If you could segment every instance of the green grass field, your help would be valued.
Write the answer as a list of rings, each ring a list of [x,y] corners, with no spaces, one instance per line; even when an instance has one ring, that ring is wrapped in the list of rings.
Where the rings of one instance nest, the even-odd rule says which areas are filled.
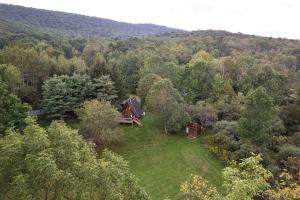
[[[115,152],[121,155],[125,159],[129,161],[130,169],[139,179],[139,184],[145,188],[146,192],[150,195],[152,200],[162,200],[168,197],[173,197],[179,194],[180,184],[189,178],[190,174],[197,174],[202,176],[218,189],[222,191],[221,186],[222,182],[221,171],[224,166],[221,162],[212,155],[205,147],[203,143],[203,136],[196,139],[191,139],[179,134],[174,134],[165,135],[158,126],[159,122],[155,118],[147,116],[142,121],[143,126],[137,126],[123,125],[124,133],[124,140],[122,145],[110,148]],[[79,121],[76,119],[65,119],[66,123],[73,129],[79,129]],[[38,123],[45,127],[50,124],[50,120],[41,118]]]
[[[125,138],[124,144],[120,146],[112,148],[112,150],[122,155],[129,162],[131,171],[138,177],[141,185],[145,188],[147,192],[154,200],[163,199],[167,197],[175,197],[179,192],[180,184],[188,178],[190,174],[196,174],[200,175],[209,181],[220,190],[222,182],[221,171],[223,167],[221,162],[208,152],[203,143],[203,138],[193,139],[189,139],[182,135],[165,135],[157,126],[157,121],[153,118],[147,117],[142,120],[143,125],[142,127],[132,126],[124,126]]]

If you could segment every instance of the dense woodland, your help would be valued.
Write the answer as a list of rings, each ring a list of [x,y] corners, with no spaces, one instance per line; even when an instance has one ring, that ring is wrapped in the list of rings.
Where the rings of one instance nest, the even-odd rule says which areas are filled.
[[[269,200],[298,199],[300,192],[300,41],[277,38],[270,38],[219,31],[170,32],[167,28],[157,29],[147,27],[140,32],[141,25],[133,27],[120,23],[116,24],[105,20],[101,26],[99,19],[70,14],[38,10],[12,6],[0,5],[0,95],[0,199],[150,199],[149,195],[139,185],[135,176],[130,173],[128,163],[121,157],[108,150],[111,145],[122,143],[122,129],[116,120],[119,116],[117,109],[120,102],[131,95],[138,95],[145,111],[159,119],[162,134],[184,134],[184,129],[187,123],[196,122],[210,132],[205,138],[206,147],[227,166],[223,171],[223,192],[218,191],[208,181],[197,175],[186,177],[187,181],[182,184],[179,199],[265,199]],[[68,118],[78,118],[80,123],[78,132],[70,128],[62,121]],[[40,126],[35,115],[37,112],[52,123],[47,127]],[[150,33],[157,33],[157,35],[146,35]],[[107,32],[102,26],[108,27]],[[113,36],[104,38],[99,36]]]

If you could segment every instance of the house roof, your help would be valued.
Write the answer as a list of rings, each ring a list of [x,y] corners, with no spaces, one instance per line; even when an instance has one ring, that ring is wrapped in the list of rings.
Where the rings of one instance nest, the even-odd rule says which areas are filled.
[[[137,118],[141,118],[143,116],[143,112],[141,108],[140,104],[136,97],[133,97],[129,98],[122,103],[122,105],[128,104],[130,106],[133,113]]]

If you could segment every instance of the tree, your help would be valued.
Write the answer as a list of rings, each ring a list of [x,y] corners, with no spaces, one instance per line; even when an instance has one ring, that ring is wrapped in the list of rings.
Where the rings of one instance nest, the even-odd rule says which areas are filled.
[[[45,82],[43,86],[43,96],[42,105],[43,109],[46,113],[51,114],[62,116],[66,111],[70,110],[69,102],[66,102],[65,98],[63,97],[67,96],[68,89],[66,84],[60,77],[56,76],[55,76],[45,81]]]
[[[21,82],[21,74],[18,68],[13,65],[9,64],[1,64],[0,67],[0,80],[2,80],[7,86],[7,88],[10,92],[17,93],[18,90],[20,86]]]
[[[87,72],[88,70],[87,64],[86,64],[84,60],[79,57],[74,57],[69,60],[70,64],[69,63],[70,67],[68,73],[69,74],[77,73],[78,74],[83,74]]]
[[[5,200],[8,199],[106,199],[110,200],[119,199],[148,199],[147,194],[138,186],[136,178],[129,171],[128,163],[119,156],[108,151],[104,151],[100,159],[91,145],[85,142],[77,132],[69,128],[62,122],[52,122],[50,126],[46,129],[39,126],[32,117],[27,119],[28,124],[22,134],[12,129],[8,131],[6,136],[0,139],[0,198]]]
[[[107,75],[109,74],[109,70],[106,65],[107,62],[106,61],[105,57],[100,53],[96,53],[95,58],[94,56],[93,63],[91,65],[90,73],[92,77],[96,77],[100,75]]]
[[[200,50],[202,51],[199,51],[193,55],[189,63],[193,65],[200,61],[205,61],[207,62],[211,60],[211,56],[206,51]]]
[[[262,192],[269,187],[268,181],[272,176],[271,172],[265,169],[261,163],[262,159],[261,155],[256,155],[242,160],[240,163],[233,163],[231,166],[227,167],[223,170],[224,184],[223,184],[227,193],[226,199],[235,200],[243,199],[246,200],[250,200],[256,195]]]
[[[155,62],[155,56],[154,59],[154,63],[153,60],[146,60],[143,68],[140,69],[140,74],[142,78],[148,74],[158,74],[163,78],[169,78],[176,87],[179,82],[180,76],[179,76],[182,71],[183,68],[179,67],[176,63],[172,62],[165,62],[162,60],[161,60],[160,56],[157,56],[159,60]],[[150,62],[152,61],[153,63]]]
[[[105,76],[101,76],[98,78],[94,78],[92,81],[92,86],[88,95],[87,93],[88,98],[97,98],[98,100],[111,101],[117,98],[114,82],[111,80],[109,75],[103,75]]]
[[[295,200],[299,199],[300,194],[300,190],[299,179],[295,181],[294,182],[292,175],[288,173],[290,172],[287,170],[282,170],[284,171],[280,174],[279,183],[276,183],[276,186],[272,189],[266,190],[264,193],[264,199],[271,200],[282,200],[280,199],[289,200]],[[298,175],[299,173],[299,168],[297,171]]]
[[[159,75],[150,73],[151,74],[148,74],[139,80],[138,84],[137,93],[137,94],[142,100],[144,102],[147,95],[149,91],[153,85],[155,83],[161,80],[162,79]]]
[[[120,114],[109,102],[94,100],[90,100],[92,101],[87,101],[83,103],[82,107],[77,110],[77,113],[81,122],[80,123],[80,127],[79,131],[86,139],[91,141],[98,145],[103,145],[105,146],[114,143],[120,142],[122,134],[122,130],[120,129],[117,120],[119,116],[120,118]]]
[[[200,176],[196,175],[192,175],[189,180],[185,181],[181,186],[180,191],[183,193],[181,198],[183,199],[190,200],[221,200],[221,197],[217,190],[213,187],[204,179]]]
[[[200,100],[204,100],[210,97],[213,90],[214,73],[213,70],[211,63],[204,60],[200,60],[195,63],[196,64],[191,64],[187,66],[182,77],[183,78],[182,83],[183,81],[183,93],[185,98],[189,101],[194,103],[195,102]]]
[[[229,121],[234,120],[238,120],[240,117],[241,113],[241,109],[243,101],[243,96],[237,96],[237,98],[231,98],[225,97],[218,100],[214,105],[215,109],[216,108],[219,121],[220,120],[227,120]]]
[[[246,94],[252,89],[255,89],[259,87],[263,87],[265,88],[267,93],[274,99],[274,103],[279,104],[280,104],[285,96],[287,96],[288,92],[288,85],[287,78],[286,76],[275,71],[271,66],[267,65],[261,65],[263,66],[258,65],[248,69],[246,73],[242,77],[239,83],[239,91],[241,91]]]
[[[172,53],[174,53],[179,64],[187,64],[191,58],[192,56],[192,50],[181,44],[177,45],[171,49],[172,51]]]
[[[82,56],[85,61],[86,62],[88,66],[90,66],[92,65],[95,58],[98,52],[103,52],[105,51],[105,47],[103,43],[102,45],[102,42],[98,40],[90,40],[85,46],[83,50]]]
[[[27,116],[30,109],[30,106],[21,102],[21,100],[15,95],[11,93],[7,90],[7,86],[0,80],[0,134],[3,134],[5,129],[9,127],[13,127],[23,129],[25,124],[24,121]]]
[[[211,127],[217,120],[217,115],[216,111],[210,104],[203,102],[198,102],[194,105],[191,105],[187,107],[187,110],[190,115],[192,119],[200,125],[204,127]]]
[[[226,57],[220,61],[222,61],[222,73],[224,78],[230,80],[232,80],[232,82],[231,84],[235,87],[238,80],[240,80],[241,74],[242,76],[242,71],[244,66],[237,65],[240,64],[244,65],[244,63],[237,63],[240,62],[233,59],[230,57]]]
[[[111,70],[115,75],[118,80],[112,79],[118,84],[118,88],[122,88],[124,90],[123,95],[135,92],[135,91],[137,87],[138,81],[140,78],[139,69],[140,71],[141,66],[143,66],[143,62],[142,57],[141,57],[139,52],[135,51],[129,51],[128,53],[124,54],[123,54],[117,59],[116,64]]]
[[[281,106],[280,117],[282,119],[284,123],[287,128],[287,131],[290,133],[292,133],[298,130],[298,128],[297,128],[300,123],[300,103],[293,103],[286,105],[282,107]]]
[[[296,93],[297,97],[298,103],[300,106],[300,85]]]
[[[188,114],[185,110],[183,104],[182,104],[175,102],[170,102],[169,105],[166,106],[166,109],[164,113],[164,119],[168,119],[165,122],[165,132],[169,132],[173,133],[181,131],[184,126],[191,120],[189,115]]]
[[[212,86],[212,93],[211,98],[214,102],[219,100],[224,94],[224,80],[220,74],[218,73],[214,76],[214,80]]]
[[[137,179],[130,172],[129,166],[127,162],[121,157],[105,149],[103,152],[100,164],[100,168],[103,172],[103,176],[102,176],[105,180],[105,184],[103,184],[104,190],[102,194],[103,199],[113,200],[122,199],[144,200],[149,199],[147,194],[137,183]]]
[[[233,90],[232,83],[231,79],[227,79],[226,81],[225,79],[224,86],[224,91],[225,95],[229,96],[230,98],[234,96],[235,95],[235,91]]]
[[[55,76],[49,79],[44,83],[43,88],[43,98],[42,102],[43,110],[47,113],[56,116],[62,116],[68,111],[73,111],[79,107],[85,100],[95,99],[104,100],[110,101],[116,98],[116,93],[114,85],[109,76],[102,76],[98,78],[92,79],[87,75],[81,75],[75,74],[71,76],[64,75],[62,76]]]
[[[151,112],[159,116],[162,121],[165,133],[169,131],[178,131],[182,127],[189,121],[189,117],[187,113],[183,109],[183,99],[177,90],[173,86],[172,82],[168,79],[162,79],[154,84],[151,88],[147,95],[146,100],[146,108]]]
[[[20,89],[18,95],[24,101],[30,103],[37,103],[40,97],[40,85],[49,75],[50,70],[49,66],[45,65],[44,60],[39,55],[35,48],[27,47],[25,48],[17,46],[7,47],[0,51],[0,64],[11,64],[17,67],[21,73],[21,80]]]
[[[242,137],[247,138],[253,140],[257,142],[262,142],[269,136],[273,121],[277,116],[276,110],[274,106],[272,98],[267,94],[264,88],[260,87],[255,90],[251,91],[246,98],[245,107],[242,113],[238,123],[239,127],[239,131]]]
[[[270,186],[267,181],[272,177],[272,174],[259,163],[262,161],[261,155],[257,155],[244,159],[239,163],[234,162],[230,166],[223,169],[223,173],[224,181],[223,185],[226,193],[223,195],[219,194],[215,188],[210,186],[208,182],[198,176],[192,176],[189,180],[182,184],[181,189],[186,199],[201,200],[251,200],[257,195],[261,193]]]

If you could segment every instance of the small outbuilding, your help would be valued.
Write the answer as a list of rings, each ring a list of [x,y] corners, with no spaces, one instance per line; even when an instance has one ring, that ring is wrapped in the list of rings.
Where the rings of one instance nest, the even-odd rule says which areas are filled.
[[[193,122],[189,123],[186,127],[186,133],[189,138],[195,138],[199,136],[204,129],[204,128],[197,123]]]
[[[136,97],[131,97],[121,103],[121,110],[122,116],[119,120],[120,123],[127,123],[131,124],[135,123],[139,125],[141,125],[142,124],[138,121],[144,116],[144,112],[142,111],[140,103]]]

